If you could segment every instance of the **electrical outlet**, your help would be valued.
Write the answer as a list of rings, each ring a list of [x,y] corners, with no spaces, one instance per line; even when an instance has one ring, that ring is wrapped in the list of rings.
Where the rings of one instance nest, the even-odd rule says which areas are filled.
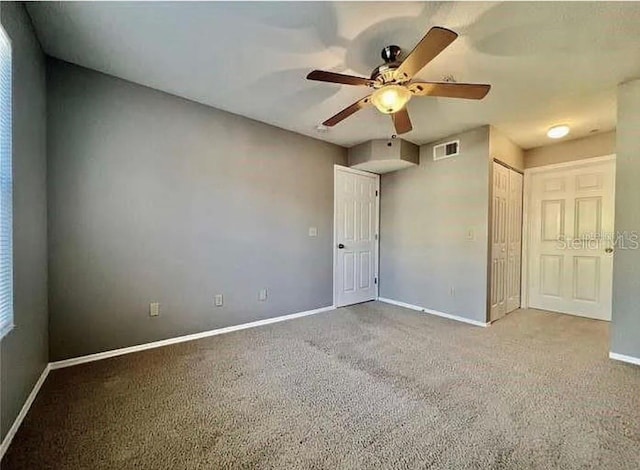
[[[259,300],[262,301],[266,301],[267,299],[267,289],[261,289],[259,293]]]
[[[466,232],[466,239],[469,241],[475,241],[475,231],[473,227],[469,227]]]
[[[450,295],[451,297],[455,297],[455,287],[451,286],[450,289]]]
[[[149,315],[152,316],[159,316],[159,312],[160,304],[157,302],[153,302],[149,304]]]
[[[222,307],[223,305],[223,295],[221,294],[216,294],[214,297],[214,306],[218,307]]]

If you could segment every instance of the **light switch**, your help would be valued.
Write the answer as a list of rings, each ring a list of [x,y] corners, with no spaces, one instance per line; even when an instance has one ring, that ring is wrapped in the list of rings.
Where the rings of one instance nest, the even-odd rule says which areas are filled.
[[[318,232],[317,227],[309,227],[308,233],[309,237],[317,237]]]
[[[214,304],[216,307],[220,307],[223,306],[223,295],[221,294],[216,294],[214,298]]]
[[[259,292],[259,300],[262,301],[266,301],[267,299],[267,289],[261,289]]]
[[[149,315],[152,316],[158,316],[159,314],[159,308],[160,304],[157,302],[153,302],[149,304]]]
[[[467,229],[466,235],[466,239],[470,241],[474,241],[475,239],[475,232],[473,227],[471,227]]]

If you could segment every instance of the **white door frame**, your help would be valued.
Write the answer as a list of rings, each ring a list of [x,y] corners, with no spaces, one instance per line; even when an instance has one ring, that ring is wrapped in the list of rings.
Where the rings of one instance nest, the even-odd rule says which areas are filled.
[[[336,276],[335,276],[337,261],[337,236],[336,232],[337,226],[336,222],[337,212],[336,183],[338,170],[365,176],[376,176],[376,191],[377,195],[375,208],[376,220],[375,249],[375,277],[376,281],[375,286],[375,299],[379,299],[379,286],[380,282],[379,275],[379,267],[380,211],[380,175],[373,173],[351,168],[345,166],[334,164],[334,203],[333,226],[333,242],[332,246],[333,254],[333,306],[336,307],[337,291]]]
[[[521,309],[529,308],[529,257],[530,237],[531,233],[530,226],[531,222],[530,213],[531,191],[531,181],[532,175],[546,171],[557,169],[570,168],[615,160],[617,155],[611,154],[603,156],[589,158],[573,161],[565,162],[526,169],[524,171],[524,186],[523,190],[524,194],[523,206],[522,243],[522,263],[521,286]]]

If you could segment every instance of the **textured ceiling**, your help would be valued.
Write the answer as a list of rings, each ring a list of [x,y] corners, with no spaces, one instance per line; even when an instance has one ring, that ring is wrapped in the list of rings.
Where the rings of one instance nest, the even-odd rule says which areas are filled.
[[[27,4],[44,51],[51,56],[300,133],[349,147],[368,139],[389,137],[393,132],[391,120],[373,109],[365,109],[323,134],[315,130],[317,124],[368,93],[367,89],[305,81],[304,76],[313,68],[365,75],[381,62],[378,51],[387,44],[398,44],[408,53],[430,27],[437,25],[455,30],[461,37],[420,73],[419,78],[436,81],[450,75],[460,82],[492,83],[493,89],[482,102],[435,98],[414,99],[408,105],[415,129],[404,137],[420,145],[478,125],[494,124],[525,149],[550,143],[544,132],[553,123],[570,123],[573,137],[585,136],[591,129],[609,130],[615,127],[615,90],[618,83],[640,76],[640,2],[594,2],[498,3],[480,2],[410,3],[292,3],[46,2]]]

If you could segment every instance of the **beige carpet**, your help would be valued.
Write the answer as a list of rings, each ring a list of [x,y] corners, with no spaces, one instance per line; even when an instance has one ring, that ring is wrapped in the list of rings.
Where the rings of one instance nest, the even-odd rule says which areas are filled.
[[[52,372],[3,461],[1,469],[211,469],[234,468],[329,469],[340,468],[385,469],[389,468],[640,469],[640,368],[608,360],[609,331],[607,323],[536,311],[518,311],[491,327],[484,329],[378,303],[370,303],[314,316],[120,357]]]

